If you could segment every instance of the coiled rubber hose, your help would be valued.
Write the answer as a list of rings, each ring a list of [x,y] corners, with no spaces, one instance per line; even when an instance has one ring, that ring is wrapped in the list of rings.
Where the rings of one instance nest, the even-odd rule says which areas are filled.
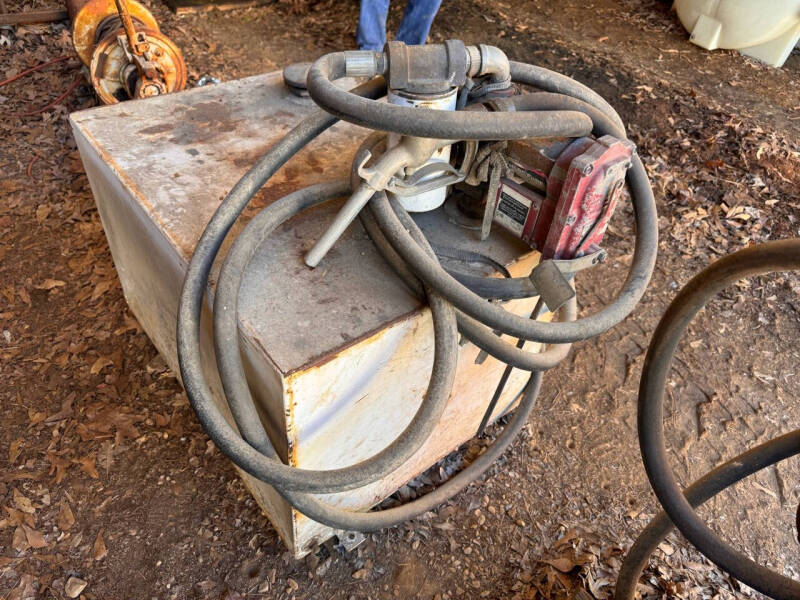
[[[674,526],[704,555],[722,569],[743,583],[777,600],[797,600],[800,596],[800,583],[756,563],[726,543],[696,516],[694,508],[740,480],[759,470],[800,453],[800,429],[763,444],[729,461],[707,474],[682,493],[668,462],[663,429],[663,398],[668,374],[677,346],[695,315],[719,292],[742,278],[774,272],[800,269],[800,238],[765,243],[738,251],[719,260],[693,278],[678,294],[659,323],[647,352],[639,390],[638,423],[640,447],[649,480],[665,511],[652,521],[634,544],[624,562],[616,589],[616,600],[633,599],[637,581],[652,552]]]
[[[185,389],[200,422],[221,451],[245,472],[273,486],[290,504],[310,518],[337,529],[367,531],[389,527],[433,509],[482,475],[515,439],[533,409],[544,369],[552,367],[566,355],[570,342],[597,335],[627,315],[643,293],[654,265],[657,233],[654,197],[638,158],[628,176],[636,214],[637,240],[631,271],[621,293],[608,309],[574,327],[578,305],[571,301],[561,311],[562,322],[549,324],[502,315],[502,310],[486,312],[487,301],[454,280],[438,264],[435,253],[410,216],[397,205],[391,205],[385,195],[377,193],[361,216],[378,249],[415,293],[430,305],[434,326],[434,363],[427,392],[414,418],[396,440],[376,455],[356,464],[332,470],[304,470],[283,464],[262,426],[244,374],[238,343],[237,297],[243,274],[257,248],[276,227],[304,209],[349,192],[349,182],[337,182],[304,188],[269,205],[244,227],[224,259],[214,300],[214,341],[218,373],[238,431],[229,424],[217,407],[202,367],[200,335],[201,314],[210,271],[227,232],[255,194],[284,163],[341,117],[383,131],[457,139],[512,139],[522,137],[584,136],[592,130],[626,136],[617,113],[594,92],[569,78],[537,67],[512,62],[511,71],[516,81],[550,92],[529,102],[541,102],[541,109],[521,104],[496,113],[447,112],[415,108],[399,120],[395,106],[386,109],[374,100],[385,93],[385,82],[378,77],[348,93],[338,89],[331,80],[343,75],[343,59],[340,53],[319,58],[309,73],[308,86],[313,99],[324,109],[313,113],[275,144],[235,186],[213,215],[197,245],[187,271],[179,307],[177,335],[180,368]],[[429,494],[402,506],[375,512],[346,510],[322,502],[312,494],[340,492],[374,482],[401,466],[422,445],[436,425],[451,392],[457,357],[457,328],[480,347],[511,365],[532,372],[515,413],[493,444],[470,465]],[[556,344],[540,354],[528,353],[500,339],[499,332],[509,332],[521,338]],[[346,98],[345,111],[334,104]],[[500,288],[498,298],[509,292]],[[527,295],[537,295],[532,287]]]

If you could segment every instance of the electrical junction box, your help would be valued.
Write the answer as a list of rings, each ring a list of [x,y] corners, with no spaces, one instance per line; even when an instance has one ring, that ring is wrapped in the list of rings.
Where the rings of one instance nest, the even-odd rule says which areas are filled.
[[[433,335],[429,309],[412,296],[378,253],[360,223],[353,223],[316,270],[307,268],[302,258],[330,223],[341,204],[339,200],[298,215],[276,231],[260,249],[246,272],[239,300],[240,346],[248,377],[264,425],[285,463],[301,468],[326,469],[351,465],[380,451],[404,429],[416,411],[428,383],[432,363]],[[135,316],[174,372],[178,373],[176,326],[178,301],[189,259],[206,224],[225,195],[266,150],[316,108],[310,100],[289,93],[278,72],[177,93],[73,113],[70,120],[126,298]],[[327,502],[355,509],[372,507],[474,435],[505,366],[490,356],[484,361],[473,343],[461,345],[456,380],[451,399],[434,433],[405,466],[381,480],[353,491],[320,496]],[[300,153],[273,177],[240,219],[250,219],[262,206],[304,186],[347,177],[355,150],[370,131],[340,122]],[[528,276],[539,255],[500,227],[482,244],[477,230],[463,228],[445,207],[414,216],[433,244],[479,252],[507,266],[513,276]],[[313,521],[291,508],[271,487],[240,471],[245,483],[294,555],[300,557],[337,532]],[[219,404],[230,420],[214,365],[209,314],[204,320],[204,364]],[[521,390],[529,374],[514,370],[493,418],[497,418]],[[535,298],[510,302],[505,307],[519,314],[531,312]],[[210,311],[218,264],[212,273],[206,307]],[[538,345],[528,342],[525,350],[535,351]],[[238,223],[227,244],[241,227]]]

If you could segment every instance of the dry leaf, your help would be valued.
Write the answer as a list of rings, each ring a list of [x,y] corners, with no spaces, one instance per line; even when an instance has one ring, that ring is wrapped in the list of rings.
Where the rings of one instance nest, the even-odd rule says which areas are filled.
[[[99,458],[100,464],[105,470],[107,475],[109,474],[111,466],[113,462],[113,443],[109,439],[103,442],[100,452],[100,456]]]
[[[99,475],[96,469],[95,465],[96,461],[95,457],[91,456],[85,456],[87,457],[79,458],[73,462],[80,463],[81,467],[79,467],[91,477],[95,479],[99,479]]]
[[[57,527],[63,531],[67,531],[72,528],[75,522],[74,514],[68,504],[65,502],[62,506],[57,517]]]
[[[61,409],[56,413],[45,418],[44,422],[50,424],[67,418],[73,415],[72,404],[75,397],[74,393],[66,397],[62,402]]]
[[[20,552],[26,551],[29,545],[25,531],[21,525],[15,529],[12,542],[12,548]]]
[[[126,314],[124,317],[124,322],[125,324],[114,331],[114,334],[118,336],[129,331],[141,332],[142,330],[138,322],[132,317]]]
[[[21,511],[30,514],[34,514],[36,509],[32,506],[31,500],[24,495],[16,488],[14,488],[12,493],[14,506]]]
[[[101,356],[94,362],[90,369],[90,374],[97,374],[104,368],[108,366],[113,365],[113,362],[110,358]]]
[[[69,467],[72,464],[70,460],[63,458],[52,452],[48,452],[46,456],[47,460],[51,463],[51,467],[49,473],[51,476],[55,471],[55,483],[57,484],[61,482]]]
[[[9,449],[9,464],[14,464],[22,451],[22,445],[23,441],[22,438],[18,438],[11,442]]]
[[[47,278],[42,283],[35,286],[34,285],[35,289],[42,290],[50,290],[57,287],[62,287],[66,285],[64,281],[53,279]]]
[[[38,412],[30,408],[28,414],[31,426],[36,425],[44,421],[47,417],[46,413],[42,411]]]
[[[21,524],[26,523],[33,527],[34,521],[33,516],[25,513],[19,510],[6,506],[4,508],[9,515],[10,524],[15,525],[23,525]]]
[[[97,284],[91,296],[92,302],[108,291],[112,287],[113,282],[109,280],[107,281],[103,281]]]
[[[36,210],[36,220],[38,224],[42,224],[43,222],[51,212],[51,207],[46,204],[40,204]]]
[[[107,549],[103,537],[103,530],[101,529],[98,534],[93,545],[92,553],[94,560],[102,560],[107,554]]]
[[[559,571],[566,573],[570,572],[576,565],[574,561],[566,557],[560,557],[562,558],[550,559],[542,561],[549,564]]]
[[[21,526],[24,530],[29,546],[33,548],[39,548],[46,547],[47,543],[44,538],[42,534],[38,531],[31,528],[25,525]]]

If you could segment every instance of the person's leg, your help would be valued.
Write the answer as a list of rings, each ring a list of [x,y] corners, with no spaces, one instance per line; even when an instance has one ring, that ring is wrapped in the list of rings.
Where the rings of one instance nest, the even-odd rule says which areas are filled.
[[[434,19],[439,9],[442,0],[409,0],[405,10],[404,15],[396,36],[396,39],[410,45],[421,45],[425,43]]]
[[[356,41],[360,49],[365,50],[382,51],[386,41],[386,22],[389,5],[389,0],[361,0],[360,7],[360,13],[357,31]]]

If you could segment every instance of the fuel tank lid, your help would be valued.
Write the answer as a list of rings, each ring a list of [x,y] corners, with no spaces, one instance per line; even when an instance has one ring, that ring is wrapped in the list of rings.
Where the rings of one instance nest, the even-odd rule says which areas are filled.
[[[284,68],[283,73],[283,79],[284,83],[289,90],[297,96],[308,97],[309,95],[306,84],[306,80],[308,72],[311,66],[309,62],[291,64]]]

